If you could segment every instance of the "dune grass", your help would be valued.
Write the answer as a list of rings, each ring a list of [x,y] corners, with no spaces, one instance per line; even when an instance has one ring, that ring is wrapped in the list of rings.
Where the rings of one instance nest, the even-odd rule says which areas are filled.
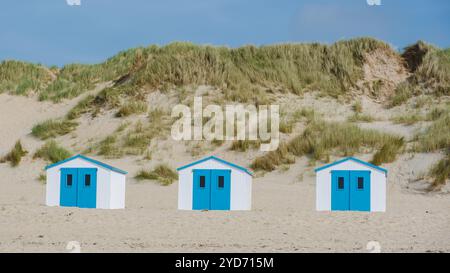
[[[32,90],[37,92],[46,86],[52,79],[51,72],[44,67],[40,65],[27,63],[18,61],[4,61],[0,63],[0,93],[5,92],[9,92],[13,94],[20,95],[28,95]]]
[[[72,153],[57,144],[54,140],[49,140],[51,141],[46,142],[41,148],[37,150],[33,157],[34,158],[40,158],[50,162],[53,163],[59,162],[72,156]]]
[[[433,181],[431,185],[431,188],[437,188],[442,185],[443,185],[447,182],[446,181],[450,179],[450,148],[447,152],[446,157],[441,160],[430,169],[429,174]]]
[[[45,140],[49,138],[53,138],[59,136],[65,135],[71,132],[75,129],[78,124],[77,122],[66,120],[57,120],[51,119],[36,125],[32,128],[32,135],[42,140]]]
[[[446,49],[439,49],[429,45],[425,45],[424,46],[422,42],[422,46],[427,47],[427,51],[425,55],[422,60],[421,64],[416,68],[414,75],[414,79],[417,83],[421,83],[427,88],[431,89],[434,94],[440,96],[446,96],[450,95],[450,48]]]
[[[294,128],[295,124],[301,120],[301,118],[306,116],[311,115],[310,111],[313,111],[310,109],[301,109],[303,110],[298,110],[292,113],[286,113],[282,111],[281,113],[279,126],[279,130],[281,133],[288,134],[292,133]],[[314,115],[314,112],[311,114]]]
[[[352,105],[352,109],[354,112],[354,114],[348,118],[348,121],[351,122],[371,122],[375,120],[371,115],[363,113],[363,109],[362,102],[359,100],[358,100]]]
[[[150,171],[142,170],[134,177],[138,180],[154,180],[158,181],[161,185],[167,186],[171,184],[178,179],[178,175],[177,172],[170,168],[168,165],[164,164],[159,164],[152,170]]]
[[[256,149],[260,147],[261,142],[258,140],[235,140],[237,141],[233,141],[231,145],[230,150],[235,151],[244,152],[250,149]]]
[[[146,102],[142,101],[136,101],[132,100],[132,101],[125,102],[120,108],[118,112],[116,113],[116,117],[126,117],[134,114],[138,114],[147,112],[148,106]]]
[[[446,152],[446,157],[439,162],[429,170],[429,175],[433,180],[430,188],[436,188],[444,184],[448,180],[450,172],[450,109],[447,104],[447,108],[442,108],[438,107],[429,112],[425,119],[433,121],[431,125],[423,131],[417,134],[414,139],[415,143],[412,149],[415,152],[427,152],[425,153],[440,151]]]
[[[100,64],[89,65],[81,64],[70,64],[65,66],[59,70],[57,79],[40,92],[40,100],[51,100],[57,102],[69,98],[73,98],[85,92],[94,88],[97,83],[112,81],[117,79],[133,70],[136,66],[140,65],[139,61],[142,50],[141,48],[134,48],[120,53]]]
[[[425,118],[423,115],[416,113],[412,113],[410,114],[406,114],[393,117],[391,120],[392,121],[396,124],[412,125],[418,122],[425,120]]]
[[[414,96],[414,95],[417,91],[415,90],[415,86],[408,82],[403,82],[405,83],[400,83],[396,88],[393,96],[389,98],[389,106],[392,107],[398,106],[404,103]]]
[[[289,150],[289,144],[281,143],[277,150],[268,152],[262,156],[255,158],[252,163],[251,166],[252,169],[257,171],[258,170],[271,171],[275,170],[279,166],[285,164],[291,164],[295,163],[295,158]]]
[[[0,160],[0,161],[5,162],[10,162],[11,166],[14,167],[18,166],[20,164],[22,157],[23,157],[28,153],[23,147],[20,140],[18,140],[15,144],[11,151],[5,156]]]
[[[1,90],[16,89],[21,85],[26,86],[18,89],[27,90],[29,85],[38,91],[41,100],[60,101],[67,98],[72,98],[94,88],[97,83],[112,81],[116,84],[107,92],[100,94],[95,103],[100,103],[102,99],[107,100],[118,95],[133,96],[145,89],[152,90],[160,89],[164,91],[173,87],[194,86],[206,84],[224,89],[227,99],[244,102],[252,101],[260,104],[267,100],[264,90],[280,88],[298,94],[311,90],[318,90],[332,96],[342,95],[362,77],[362,66],[365,53],[381,48],[391,50],[387,44],[370,38],[361,38],[337,42],[331,45],[317,44],[283,44],[257,47],[253,46],[246,46],[238,48],[203,46],[179,42],[160,47],[154,45],[144,48],[137,48],[124,51],[100,64],[89,65],[79,64],[70,64],[55,70],[53,79],[45,68],[31,64],[2,63],[0,67],[1,75],[7,75],[0,79]],[[107,93],[111,96],[101,97]]]
[[[425,131],[418,134],[415,136],[416,143],[413,149],[418,152],[431,152],[443,149],[449,149],[450,145],[450,111],[444,111],[437,114],[439,112],[432,112],[431,117],[436,119]]]
[[[444,49],[440,49],[420,41],[419,42],[410,46],[406,47],[402,56],[406,62],[409,69],[412,75],[407,81],[399,85],[390,99],[390,107],[401,105],[412,97],[421,94],[431,94],[437,96],[446,96],[450,95],[450,48]]]
[[[292,133],[294,128],[295,124],[303,120],[307,122],[308,123],[312,121],[318,117],[318,116],[312,108],[303,108],[299,110],[297,110],[289,115],[285,114],[281,116],[279,127],[280,132],[283,133],[288,134]]]
[[[374,155],[372,160],[371,161],[372,164],[376,165],[380,165],[384,163],[390,163],[394,161],[403,148],[405,144],[405,142],[403,138],[393,138],[392,141],[387,142],[383,144],[383,145]]]
[[[352,108],[355,113],[362,113],[363,109],[363,107],[361,101],[357,100],[359,101],[357,101],[353,104]]]
[[[349,156],[362,151],[363,147],[374,150],[379,150],[379,154],[376,159],[377,164],[391,161],[400,150],[389,146],[387,144],[393,142],[403,146],[403,138],[373,130],[362,129],[351,123],[334,123],[317,120],[312,120],[306,127],[303,133],[295,137],[286,143],[282,143],[276,151],[270,152],[254,160],[251,167],[256,170],[273,171],[278,165],[293,163],[295,160],[294,156],[308,156],[314,161],[316,160],[329,161],[330,155],[335,154],[343,156]]]
[[[296,122],[301,120],[303,117],[308,122],[312,121],[320,117],[319,116],[312,108],[302,108],[301,110],[297,110],[293,115],[293,118]]]
[[[245,46],[238,48],[203,46],[179,42],[160,47],[154,45],[144,48],[136,48],[123,51],[102,63],[93,65],[77,64],[69,64],[60,69],[56,68],[49,69],[40,65],[11,61],[5,61],[0,64],[0,92],[6,91],[18,94],[25,94],[32,90],[37,92],[41,100],[60,101],[67,98],[72,98],[94,88],[96,84],[104,82],[114,82],[113,86],[97,95],[95,99],[89,101],[89,105],[117,104],[119,96],[134,97],[146,90],[157,90],[179,89],[185,86],[196,86],[206,84],[222,89],[228,100],[263,104],[268,101],[267,91],[283,90],[298,94],[317,89],[323,94],[335,97],[343,95],[363,76],[362,69],[365,54],[378,49],[393,51],[387,44],[370,38],[358,38],[327,45],[314,43],[310,44],[282,44],[266,46]],[[403,55],[407,62],[415,62],[412,78],[406,83],[401,84],[392,99],[391,106],[399,105],[421,89],[430,89],[433,95],[448,95],[450,91],[450,49],[439,49],[421,42],[406,49]],[[423,55],[416,53],[418,45]]]
[[[284,119],[284,120],[282,119],[279,124],[279,130],[281,133],[288,134],[292,133],[295,123],[290,120]]]
[[[123,138],[122,147],[126,152],[127,154],[140,155],[144,153],[147,149],[153,139],[158,136],[162,133],[162,128],[158,128],[158,126],[153,123],[149,123],[145,125],[141,122],[137,122],[133,128],[127,132]]]
[[[78,102],[76,106],[71,109],[66,116],[67,119],[69,120],[73,120],[78,118],[83,114],[89,112],[91,109],[91,105],[94,103],[95,97],[94,95],[89,95]]]
[[[368,114],[360,113],[356,113],[354,114],[348,118],[348,121],[351,122],[372,122],[376,119],[375,118]]]
[[[430,111],[427,113],[421,114],[423,113],[418,112],[402,114],[402,115],[395,116],[390,120],[393,122],[397,124],[412,125],[422,121],[435,121],[442,117],[447,116],[450,111],[450,105],[446,105],[446,107],[435,107]]]
[[[107,156],[105,157],[114,158],[118,158],[122,156],[124,154],[122,150],[117,145],[117,136],[115,135],[110,135],[112,136],[108,136],[99,143],[98,148],[98,155]]]
[[[301,121],[308,123],[312,122],[318,118],[318,116],[313,109],[309,108],[303,108],[292,113],[288,115],[286,113],[282,118],[279,129],[283,133],[288,134],[292,133],[295,124]],[[261,140],[237,140],[232,142],[230,149],[234,151],[245,152],[250,149],[258,149],[261,144]]]
[[[57,102],[67,98],[72,98],[94,88],[97,83],[112,81],[117,79],[126,74],[131,72],[142,64],[140,62],[142,55],[143,48],[136,48],[121,52],[101,64],[88,65],[82,64],[69,64],[60,69],[56,68],[47,69],[46,67],[40,65],[14,61],[5,61],[0,64],[0,93],[6,91],[16,94],[26,94],[30,91],[34,91],[39,95],[39,100],[49,100]]]
[[[434,108],[427,114],[426,119],[428,121],[435,121],[450,114],[450,102],[449,102],[443,107],[436,107]]]
[[[389,48],[386,45],[375,40],[363,38],[335,43],[330,46],[315,44],[291,44],[257,47],[249,46],[233,49],[222,47],[198,46],[187,43],[174,43],[161,48],[149,47],[146,51],[147,56],[152,56],[152,63],[144,67],[135,74],[132,81],[139,86],[143,83],[157,88],[165,84],[177,86],[207,84],[221,87],[225,85],[228,90],[237,90],[247,92],[252,91],[251,87],[262,87],[281,86],[294,93],[300,93],[306,88],[320,89],[330,93],[344,93],[346,88],[361,76],[361,67],[364,53],[379,47]],[[175,55],[177,62],[173,61]]]
[[[112,158],[119,158],[124,155],[143,155],[148,149],[150,145],[155,138],[162,137],[170,128],[170,119],[165,112],[158,110],[149,111],[149,122],[145,121],[139,120],[131,126],[127,123],[121,124],[113,134],[108,136],[100,142],[93,148],[97,150],[98,154],[104,156]]]

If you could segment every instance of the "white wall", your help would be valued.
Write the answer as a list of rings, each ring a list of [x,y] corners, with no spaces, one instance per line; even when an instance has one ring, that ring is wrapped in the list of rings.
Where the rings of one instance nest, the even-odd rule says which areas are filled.
[[[385,173],[380,171],[374,171],[372,172],[371,173],[371,211],[385,212],[386,210],[386,183],[387,179]],[[376,181],[375,183],[372,181]]]
[[[331,176],[328,169],[326,169],[316,173],[316,209],[319,211],[327,211],[331,210]]]
[[[126,180],[126,175],[115,172],[110,172],[111,176],[110,189],[110,204],[109,208],[112,209],[121,209],[125,208],[125,202]]]
[[[178,192],[178,209],[183,210],[192,210],[193,190],[193,182],[192,169],[188,168],[179,171]]]
[[[60,168],[97,168],[97,192],[96,199],[97,208],[109,209],[110,208],[120,208],[124,207],[125,189],[125,175],[113,172],[110,170],[79,158],[76,158],[72,160],[61,164],[47,170],[46,199],[46,205],[51,206],[60,206]]]
[[[230,210],[251,210],[252,190],[252,176],[245,172],[241,170],[233,168],[229,168],[231,169],[231,187],[230,206]]]
[[[49,169],[46,172],[46,205],[49,206],[59,206],[60,204],[60,174],[59,169],[60,168],[57,167]]]
[[[252,176],[241,170],[220,162],[213,159],[211,159],[179,171],[178,196],[178,209],[183,210],[192,210],[193,190],[193,169],[214,169],[231,170],[230,183],[230,210],[251,210],[252,180]]]
[[[336,170],[367,170],[371,171],[371,211],[386,211],[386,177],[385,173],[379,170],[351,160],[346,161],[320,171],[316,173],[316,209],[319,211],[327,211],[331,210],[331,171]]]

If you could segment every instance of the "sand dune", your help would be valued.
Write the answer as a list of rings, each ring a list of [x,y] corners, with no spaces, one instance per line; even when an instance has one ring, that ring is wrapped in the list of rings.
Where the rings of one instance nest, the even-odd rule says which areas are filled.
[[[130,157],[112,160],[101,159],[128,171],[126,210],[91,210],[71,208],[48,207],[44,206],[45,186],[36,180],[46,163],[27,156],[17,168],[12,168],[7,164],[0,164],[0,252],[67,252],[66,246],[69,241],[79,241],[82,252],[171,252],[175,251],[196,252],[204,251],[231,252],[367,252],[367,242],[379,241],[382,252],[395,252],[450,251],[450,198],[444,193],[429,194],[422,191],[421,186],[412,183],[420,172],[424,172],[442,156],[438,154],[404,154],[393,163],[383,166],[389,169],[386,213],[328,212],[315,212],[315,200],[314,173],[306,158],[300,158],[286,171],[276,171],[254,179],[253,194],[253,210],[246,212],[189,212],[177,210],[177,182],[167,188],[151,182],[139,183],[131,177],[140,169],[164,160],[174,168],[192,160],[184,145],[167,140],[161,141],[152,161],[146,162]],[[7,152],[17,139],[22,139],[26,148],[32,151],[43,143],[29,136],[31,127],[39,121],[64,115],[75,101],[58,104],[37,102],[34,98],[15,97],[3,94],[0,98],[0,154]],[[87,139],[101,131],[106,134],[120,123],[106,117],[112,113],[106,113],[104,117],[93,120],[84,120],[73,136],[60,137],[59,141],[77,151],[81,149]],[[246,166],[253,155],[231,152],[223,148],[215,150],[219,155]],[[380,127],[392,131],[400,131],[393,125],[388,127],[381,123]],[[404,128],[400,133],[408,135],[411,131]],[[358,155],[363,159],[369,159],[371,155]],[[345,107],[340,106],[339,111],[346,113]],[[312,98],[304,97],[305,105]]]

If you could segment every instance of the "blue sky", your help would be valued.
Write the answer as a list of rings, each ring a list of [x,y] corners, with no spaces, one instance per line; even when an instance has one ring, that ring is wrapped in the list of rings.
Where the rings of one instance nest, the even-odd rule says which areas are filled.
[[[63,0],[3,0],[0,9],[0,60],[15,59],[43,63],[49,65],[61,65],[69,63],[93,63],[100,62],[122,50],[134,47],[155,44],[163,45],[175,41],[188,41],[199,44],[225,45],[235,47],[247,44],[259,45],[288,42],[321,42],[330,43],[338,40],[361,36],[370,36],[384,40],[399,49],[420,39],[442,47],[450,47],[450,0],[381,0],[381,6],[369,6],[366,0],[81,0],[81,6],[70,6]]]

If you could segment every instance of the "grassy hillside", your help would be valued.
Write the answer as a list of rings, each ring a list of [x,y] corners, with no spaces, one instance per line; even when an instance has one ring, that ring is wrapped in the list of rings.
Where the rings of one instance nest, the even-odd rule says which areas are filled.
[[[376,48],[388,46],[380,42],[369,39],[358,39],[349,41],[339,42],[330,46],[315,44],[292,44],[258,47],[248,46],[235,49],[220,47],[200,46],[184,43],[175,43],[162,48],[150,47],[142,51],[143,59],[146,60],[140,69],[133,74],[131,80],[131,85],[138,87],[147,86],[151,88],[163,88],[171,85],[176,86],[207,84],[223,88],[230,91],[245,91],[244,94],[255,88],[276,88],[281,87],[295,93],[300,93],[307,89],[318,89],[336,95],[343,92],[361,76],[361,68],[363,61],[363,54]],[[231,98],[239,93],[230,93]]]
[[[0,93],[5,92],[21,95],[26,95],[32,91],[38,94],[40,100],[51,100],[57,102],[65,98],[73,98],[93,88],[96,83],[111,81],[132,70],[133,64],[135,60],[135,56],[139,49],[132,49],[125,52],[122,52],[102,63],[93,65],[73,64],[66,65],[61,69],[53,67],[49,69],[41,65],[15,61],[4,61],[0,63]]]
[[[42,66],[15,62],[15,67],[9,62],[0,63],[0,71],[5,71],[0,79],[0,92],[21,93],[23,81],[33,81],[33,90],[40,94],[40,99],[58,101],[64,98],[72,98],[92,88],[95,83],[116,80],[122,91],[128,93],[135,93],[143,89],[164,89],[177,86],[206,84],[222,88],[226,91],[229,98],[235,100],[246,101],[252,98],[251,90],[281,88],[299,94],[307,90],[314,89],[320,90],[334,96],[344,93],[362,76],[362,66],[365,53],[381,48],[390,49],[385,43],[368,38],[337,42],[331,45],[311,44],[287,44],[259,47],[249,46],[233,49],[223,47],[199,46],[187,43],[175,43],[162,47],[152,46],[145,48],[137,48],[122,52],[101,64],[91,65],[71,64],[55,71],[56,78],[50,82]]]
[[[331,45],[313,44],[284,44],[258,47],[248,46],[237,48],[202,46],[186,43],[173,43],[162,47],[152,46],[132,49],[122,52],[102,63],[93,65],[69,64],[60,69],[56,68],[48,69],[44,66],[14,61],[5,61],[0,64],[0,92],[9,92],[15,94],[26,94],[32,91],[38,93],[41,100],[59,101],[65,98],[73,98],[94,87],[96,83],[111,81],[116,81],[115,92],[110,91],[109,95],[116,94],[136,95],[143,90],[165,89],[189,85],[207,84],[223,89],[228,99],[244,102],[257,99],[258,91],[282,89],[298,94],[310,90],[318,90],[328,95],[339,96],[349,91],[362,76],[362,67],[364,63],[364,55],[377,49],[384,49],[396,54],[387,44],[370,38],[360,38],[335,43]],[[448,95],[450,91],[450,49],[442,50],[421,42],[405,49],[402,56],[413,75],[409,82],[398,88],[397,95],[406,99],[419,92],[429,92],[441,95]]]

